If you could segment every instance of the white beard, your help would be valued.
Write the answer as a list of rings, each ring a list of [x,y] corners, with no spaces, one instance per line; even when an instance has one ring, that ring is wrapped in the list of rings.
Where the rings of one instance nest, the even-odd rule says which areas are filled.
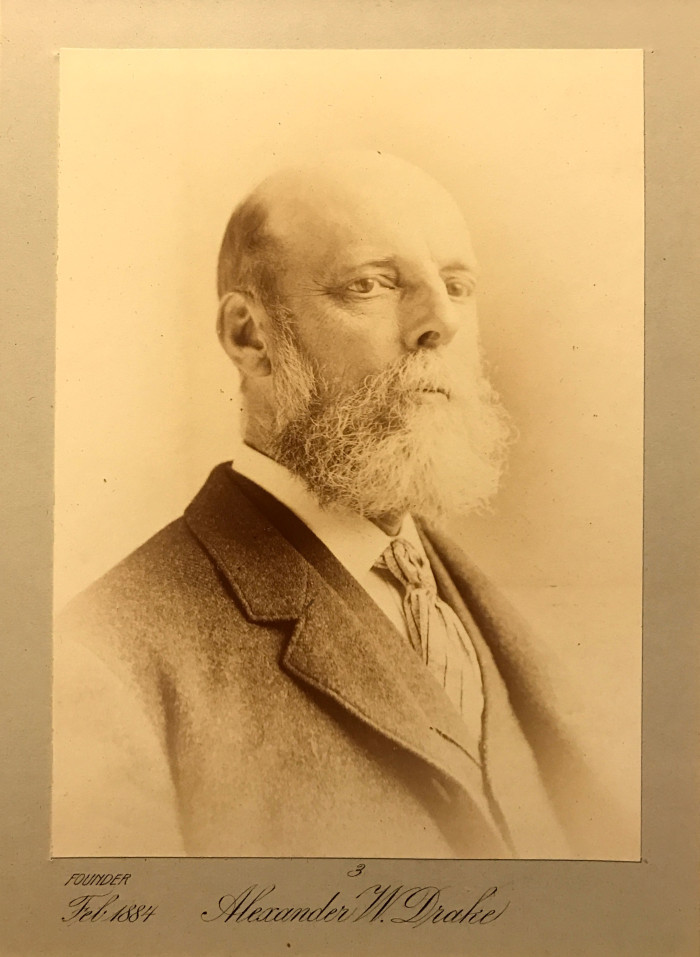
[[[440,348],[413,353],[363,381],[354,391],[343,394],[329,386],[311,360],[302,354],[287,326],[283,325],[277,335],[272,378],[278,416],[271,440],[273,457],[303,479],[324,506],[339,504],[371,519],[414,513],[436,524],[447,517],[486,507],[498,488],[510,435],[509,421],[479,363],[456,369],[448,363],[447,354]],[[422,390],[439,389],[442,393],[427,394]]]

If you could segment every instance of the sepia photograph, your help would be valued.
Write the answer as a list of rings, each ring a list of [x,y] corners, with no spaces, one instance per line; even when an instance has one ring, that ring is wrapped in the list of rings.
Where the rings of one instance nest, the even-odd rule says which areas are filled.
[[[54,554],[51,857],[403,858],[640,861],[641,798],[642,524],[644,340],[644,167],[642,55],[640,50],[406,50],[64,49],[60,51]]]

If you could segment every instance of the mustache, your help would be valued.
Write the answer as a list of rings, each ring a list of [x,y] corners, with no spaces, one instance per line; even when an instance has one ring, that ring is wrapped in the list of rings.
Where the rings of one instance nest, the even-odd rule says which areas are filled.
[[[404,398],[409,398],[417,393],[432,393],[444,395],[449,400],[457,390],[454,372],[448,367],[443,357],[436,349],[428,353],[412,353],[395,360],[380,371],[368,375],[352,390],[355,396],[385,395],[388,400]]]

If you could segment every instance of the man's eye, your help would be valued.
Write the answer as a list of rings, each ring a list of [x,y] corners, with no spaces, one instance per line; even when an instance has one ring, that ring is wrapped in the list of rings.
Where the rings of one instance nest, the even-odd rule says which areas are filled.
[[[445,279],[445,286],[448,294],[451,298],[462,299],[471,296],[473,288],[470,284],[456,279]]]
[[[370,296],[379,294],[382,289],[392,288],[393,284],[389,279],[378,277],[361,277],[349,283],[344,287],[346,291],[352,294],[364,296]]]

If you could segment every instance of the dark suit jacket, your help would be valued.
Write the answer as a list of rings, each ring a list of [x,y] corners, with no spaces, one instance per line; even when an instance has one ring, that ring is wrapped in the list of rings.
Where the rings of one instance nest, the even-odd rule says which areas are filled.
[[[534,649],[510,611],[452,543],[427,529],[421,530],[440,590],[473,635],[484,678],[485,702],[483,740],[476,748],[448,699],[379,608],[312,533],[277,501],[224,465],[218,466],[182,517],[164,529],[74,601],[59,619],[55,657],[53,854],[74,856],[113,855],[413,857],[585,857],[595,847],[596,829],[589,824],[602,810],[596,784],[552,713]]]

